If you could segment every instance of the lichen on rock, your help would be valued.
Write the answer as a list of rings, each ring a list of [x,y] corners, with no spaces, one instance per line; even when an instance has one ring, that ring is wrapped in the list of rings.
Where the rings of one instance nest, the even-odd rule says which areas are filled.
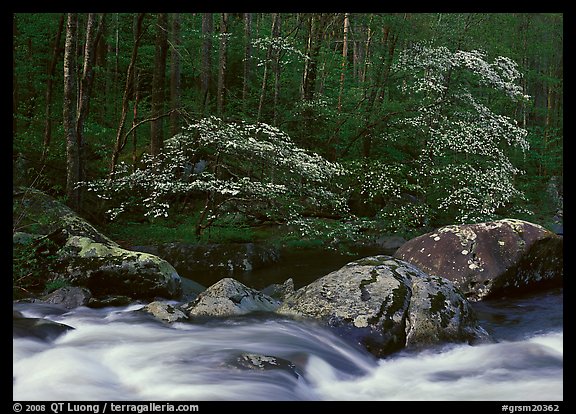
[[[442,278],[429,276],[411,264],[386,255],[381,255],[357,260],[301,288],[286,299],[277,311],[283,315],[321,321],[334,329],[342,335],[356,342],[377,356],[382,356],[404,348],[445,341],[462,342],[474,342],[488,339],[488,334],[480,327],[468,302],[452,283]]]

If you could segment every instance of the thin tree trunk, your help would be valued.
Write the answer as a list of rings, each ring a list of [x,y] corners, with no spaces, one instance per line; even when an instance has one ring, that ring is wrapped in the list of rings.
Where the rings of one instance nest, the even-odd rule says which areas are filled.
[[[180,107],[180,52],[179,48],[180,44],[180,13],[172,13],[172,28],[171,65],[170,92],[171,109],[175,109]],[[179,115],[175,110],[170,117],[170,135],[174,136],[180,131]]]
[[[139,92],[138,84],[139,82],[139,74],[134,77],[134,84],[133,88],[135,97],[133,108],[132,135],[132,170],[134,173],[136,169],[137,155],[137,135],[136,128],[138,121],[138,114]]]
[[[46,88],[45,117],[43,148],[41,163],[43,164],[47,156],[51,141],[52,131],[52,105],[53,83],[57,64],[61,49],[60,45],[64,24],[65,13],[60,16],[60,17],[53,48],[52,59],[49,67]]]
[[[82,74],[78,92],[79,98],[79,104],[76,121],[76,137],[78,142],[79,164],[79,181],[85,180],[86,152],[84,134],[84,123],[89,113],[91,93],[94,77],[94,65],[96,46],[102,33],[104,14],[101,15],[97,27],[95,27],[96,23],[96,15],[93,13],[89,13],[86,25],[86,36],[84,48],[84,58]],[[79,209],[82,205],[82,192],[79,188],[78,195]]]
[[[281,67],[280,62],[281,54],[281,50],[277,48],[274,54],[273,64],[274,80],[275,78],[274,86],[273,109],[273,125],[276,126],[278,125],[278,107],[280,92],[280,85]],[[281,34],[282,15],[278,13],[277,21],[278,19],[273,35],[275,38],[279,38]]]
[[[16,19],[16,15],[13,15],[13,119],[13,128],[12,132],[13,136],[17,136],[18,124],[18,115],[19,111],[18,106],[19,106],[18,91],[18,84],[16,72],[16,53],[17,47],[18,31]]]
[[[207,108],[209,101],[209,92],[211,84],[212,60],[211,54],[212,52],[213,18],[212,13],[203,13],[202,18],[202,56],[201,79],[202,105],[202,112],[203,114],[207,112]]]
[[[345,13],[344,16],[343,39],[342,62],[341,66],[340,83],[340,90],[338,98],[338,112],[341,112],[342,108],[342,99],[344,91],[344,84],[346,68],[347,64],[348,46],[348,42],[349,20],[349,13]]]
[[[79,151],[76,130],[77,86],[76,83],[76,52],[77,30],[78,17],[76,13],[67,13],[67,19],[64,57],[64,91],[63,114],[63,122],[66,139],[66,156],[67,160],[66,164],[67,178],[66,185],[67,205],[73,209],[78,209],[79,204],[78,195],[78,191],[75,187],[78,181],[80,168],[79,161]]]
[[[264,64],[264,70],[261,89],[256,121],[259,122],[261,117],[262,110],[266,94],[267,82],[268,78],[269,62],[271,61],[273,48],[272,42],[270,42],[267,49],[266,58]],[[271,31],[274,37],[276,29],[278,17],[278,13],[272,13],[272,26]]]
[[[217,96],[217,114],[222,117],[224,113],[225,98],[226,86],[225,81],[227,60],[228,30],[227,26],[228,22],[228,13],[221,13],[220,30],[219,59],[218,83]]]
[[[142,35],[142,25],[145,13],[139,13],[134,20],[135,29],[134,32],[134,43],[130,62],[127,71],[127,77],[124,90],[122,102],[122,111],[117,131],[115,144],[111,158],[109,174],[109,180],[113,180],[119,155],[126,144],[126,142],[122,135],[129,107],[129,101],[131,86],[133,82],[135,71],[135,65],[138,53],[138,49]]]
[[[367,35],[364,54],[364,61],[360,77],[360,81],[364,83],[366,81],[366,77],[370,61],[370,47],[371,43],[372,35],[371,27],[373,19],[373,15],[370,15],[370,18],[367,29]]]
[[[166,13],[158,13],[157,34],[155,52],[155,67],[152,88],[151,111],[151,118],[157,117],[163,112],[164,98],[164,91],[167,54],[167,50],[168,46],[167,37],[168,22]],[[150,153],[155,156],[159,154],[163,145],[163,118],[159,118],[151,123],[150,138]]]
[[[251,63],[252,57],[252,27],[253,13],[244,13],[244,20],[245,24],[244,28],[245,36],[244,67],[243,68],[243,82],[242,99],[244,111],[245,113],[247,110],[247,105],[248,95],[252,73],[252,67]]]

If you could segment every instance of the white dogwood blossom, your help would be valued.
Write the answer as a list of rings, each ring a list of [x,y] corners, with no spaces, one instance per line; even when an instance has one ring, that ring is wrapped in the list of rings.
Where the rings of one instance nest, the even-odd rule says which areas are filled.
[[[525,152],[529,149],[526,130],[518,126],[516,121],[510,117],[493,111],[493,96],[503,97],[514,103],[529,99],[518,82],[521,77],[516,65],[511,59],[501,56],[494,58],[491,63],[483,51],[452,51],[445,47],[434,47],[424,44],[418,44],[402,53],[395,68],[406,77],[400,89],[406,96],[414,99],[418,103],[410,116],[398,120],[396,125],[404,136],[411,136],[422,144],[421,156],[416,163],[419,167],[417,174],[428,201],[439,211],[454,211],[456,221],[467,222],[494,218],[497,210],[512,204],[515,200],[522,199],[522,195],[514,185],[514,178],[523,172],[514,166],[509,157],[510,151],[515,148]]]
[[[305,208],[340,208],[345,204],[330,186],[333,179],[344,172],[339,164],[329,162],[317,154],[308,152],[296,146],[287,134],[270,125],[261,123],[256,124],[225,122],[215,117],[207,117],[187,126],[182,132],[167,140],[161,153],[156,156],[145,154],[142,158],[140,166],[134,170],[125,163],[120,163],[113,180],[102,179],[82,184],[100,197],[117,204],[108,211],[112,219],[128,209],[143,209],[143,215],[151,217],[168,217],[171,202],[181,197],[192,195],[205,201],[205,210],[201,216],[204,220],[212,220],[224,211],[239,211],[248,215],[258,212],[292,219]]]

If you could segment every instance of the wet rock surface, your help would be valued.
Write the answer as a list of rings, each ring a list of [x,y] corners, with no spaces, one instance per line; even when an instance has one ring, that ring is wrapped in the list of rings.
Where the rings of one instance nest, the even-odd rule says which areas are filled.
[[[428,275],[409,263],[384,255],[380,255],[357,260],[301,288],[286,299],[277,311],[281,315],[318,320],[337,330],[341,335],[352,339],[377,356],[383,356],[407,347],[414,347],[443,342],[472,342],[489,340],[488,334],[481,328],[469,303],[451,283],[445,279]]]
[[[397,250],[394,256],[413,264],[428,274],[442,277],[451,281],[471,300],[476,301],[485,298],[516,294],[536,287],[561,285],[563,280],[563,238],[539,225],[516,219],[507,219],[498,221],[474,224],[446,226],[410,240]]]

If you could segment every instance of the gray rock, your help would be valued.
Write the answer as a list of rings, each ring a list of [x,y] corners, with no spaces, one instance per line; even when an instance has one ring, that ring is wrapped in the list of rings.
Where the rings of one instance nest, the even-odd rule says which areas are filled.
[[[284,283],[280,284],[272,284],[261,290],[261,294],[262,293],[280,301],[282,301],[287,297],[291,295],[295,292],[294,283],[292,278],[288,278]]]
[[[280,301],[274,299],[231,278],[225,278],[207,288],[204,292],[200,293],[196,299],[182,307],[190,317],[201,316],[222,316],[241,315],[253,312],[274,312],[280,305]]]
[[[184,312],[173,306],[167,303],[158,301],[154,301],[143,307],[143,308],[140,310],[151,314],[156,318],[169,323],[184,321],[186,321],[188,318]]]
[[[55,258],[50,264],[52,278],[61,278],[76,286],[88,288],[95,298],[112,295],[122,295],[137,299],[150,299],[155,297],[176,298],[181,295],[181,282],[178,273],[170,263],[153,255],[124,249],[102,233],[68,207],[42,192],[32,188],[17,187],[13,191],[13,225],[15,229],[24,228],[34,228],[34,233],[43,236],[17,234],[13,237],[20,243],[33,243],[46,240],[50,241],[50,252]],[[13,246],[16,253],[19,246],[16,242]]]
[[[477,301],[489,297],[508,295],[545,285],[561,285],[563,280],[563,238],[536,224],[514,219],[506,219],[498,221],[474,224],[446,226],[410,240],[397,250],[394,256],[411,263],[431,275],[439,276],[449,280],[463,292],[469,300]]]
[[[75,287],[63,287],[56,290],[45,296],[40,299],[44,302],[63,306],[67,309],[72,309],[81,306],[87,306],[92,296],[91,292],[85,288]]]
[[[416,347],[443,342],[471,342],[488,340],[488,334],[481,328],[469,303],[448,280],[427,275],[413,265],[386,255],[379,255],[365,258],[352,262],[298,290],[284,301],[276,313],[294,317],[316,319],[332,327],[343,336],[355,341],[377,356],[383,356],[407,347]]]
[[[50,341],[69,331],[74,329],[73,327],[63,324],[55,322],[42,318],[30,318],[24,317],[22,313],[18,311],[13,311],[13,337],[28,337],[45,341]]]
[[[152,299],[156,297],[175,298],[181,294],[181,280],[175,269],[166,261],[150,254],[130,251],[117,246],[96,242],[91,239],[79,236],[71,236],[59,251],[57,260],[60,268],[60,274],[75,285],[88,287],[95,296],[116,295],[125,295],[133,298]]]
[[[300,376],[295,365],[291,361],[281,358],[273,356],[250,353],[242,353],[234,359],[226,363],[226,366],[245,370],[262,371],[279,370],[284,371],[296,378]]]

